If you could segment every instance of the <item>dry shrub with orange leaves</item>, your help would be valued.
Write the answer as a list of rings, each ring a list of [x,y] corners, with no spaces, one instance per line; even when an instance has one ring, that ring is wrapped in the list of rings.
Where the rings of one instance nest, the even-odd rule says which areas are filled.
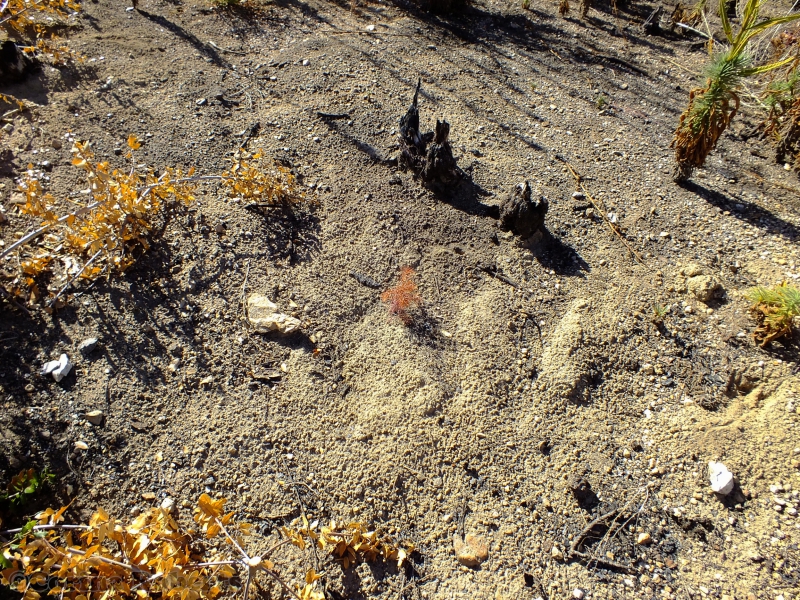
[[[4,288],[12,296],[33,301],[48,296],[52,306],[76,279],[92,280],[122,272],[135,262],[135,252],[150,249],[148,238],[167,207],[193,204],[197,187],[201,181],[219,181],[233,199],[254,201],[265,205],[292,207],[307,199],[290,173],[281,167],[266,172],[260,165],[261,153],[238,152],[231,168],[220,175],[195,175],[193,168],[187,172],[167,167],[158,175],[151,169],[140,172],[133,163],[129,170],[112,169],[108,162],[97,162],[88,142],[74,142],[72,165],[84,170],[89,186],[83,193],[90,199],[67,199],[70,204],[79,207],[65,214],[59,212],[57,200],[45,190],[42,183],[43,175],[30,165],[19,181],[19,191],[25,196],[20,212],[40,220],[40,225],[0,252],[0,274],[8,281]],[[131,151],[127,157],[133,160],[133,154],[141,145],[134,135],[127,140]]]
[[[307,541],[328,552],[347,568],[359,560],[397,560],[400,566],[414,547],[399,548],[357,522],[338,527],[335,522],[319,531],[304,518],[304,527],[299,530],[282,528],[285,539],[279,540],[261,555],[251,555],[245,549],[245,538],[251,535],[251,524],[234,521],[234,513],[224,513],[225,498],[215,500],[203,493],[194,512],[194,520],[200,531],[182,529],[167,508],[152,508],[129,523],[114,519],[100,508],[93,514],[88,525],[68,525],[63,523],[64,507],[58,511],[50,509],[38,514],[35,521],[22,528],[0,532],[0,583],[19,592],[24,600],[39,600],[43,594],[78,600],[95,597],[110,600],[135,597],[172,598],[183,600],[213,599],[237,591],[243,579],[243,600],[247,600],[252,585],[263,575],[274,581],[289,595],[299,600],[325,600],[316,583],[323,575],[312,569],[307,570],[302,584],[291,585],[281,576],[279,567],[268,557],[280,547],[290,543],[305,550]]]
[[[306,539],[321,550],[326,551],[346,569],[359,562],[372,562],[380,558],[387,561],[397,561],[399,567],[415,549],[412,544],[405,544],[402,548],[386,537],[380,537],[377,531],[370,531],[360,522],[343,523],[332,520],[330,526],[322,526],[318,532],[316,522],[310,524],[304,515],[302,521],[303,526],[297,529],[283,527],[281,530],[292,543],[301,549],[306,549]]]
[[[411,315],[408,311],[412,308],[422,306],[422,299],[417,292],[418,288],[414,280],[415,272],[411,267],[405,266],[401,268],[399,281],[398,285],[385,291],[381,296],[382,301],[388,304],[389,313],[397,316],[405,325],[409,325],[414,321]]]
[[[40,52],[56,65],[65,65],[71,60],[82,60],[53,33],[49,30],[58,20],[62,22],[81,10],[79,2],[72,0],[1,0],[0,5],[0,30],[4,30],[9,39],[15,38],[25,40],[22,50],[30,54]]]

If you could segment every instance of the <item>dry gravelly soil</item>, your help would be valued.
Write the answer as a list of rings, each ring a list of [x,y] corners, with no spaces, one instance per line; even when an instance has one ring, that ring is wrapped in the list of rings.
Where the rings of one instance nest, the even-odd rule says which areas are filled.
[[[325,568],[330,598],[570,598],[577,589],[594,598],[798,598],[800,559],[800,426],[796,339],[758,348],[743,291],[756,283],[771,284],[800,276],[800,217],[796,175],[773,163],[771,149],[746,137],[756,118],[740,115],[704,169],[684,189],[671,183],[671,133],[706,55],[696,40],[642,36],[639,25],[653,6],[591,12],[586,22],[557,17],[555,4],[480,2],[453,18],[434,17],[406,6],[371,3],[356,10],[318,1],[267,4],[260,15],[214,11],[202,2],[140,0],[139,13],[120,2],[89,3],[65,37],[88,60],[71,70],[47,68],[24,83],[0,89],[37,104],[32,117],[17,116],[3,143],[4,240],[33,225],[15,214],[13,177],[29,163],[51,162],[49,190],[62,196],[83,186],[64,135],[92,140],[97,154],[123,166],[115,152],[132,132],[145,142],[139,162],[220,172],[243,142],[289,165],[319,203],[290,215],[243,207],[212,186],[202,189],[195,207],[174,214],[150,250],[123,277],[78,289],[68,306],[51,315],[35,307],[29,317],[9,303],[0,312],[0,466],[3,482],[24,466],[49,465],[58,474],[50,503],[71,502],[70,520],[81,521],[99,504],[121,518],[172,496],[184,523],[201,492],[227,496],[236,512],[261,528],[252,547],[265,546],[302,511],[297,496],[315,518],[358,518],[418,547],[411,568],[377,564]],[[448,118],[456,158],[472,179],[439,198],[396,167],[398,123],[421,76],[421,124],[430,131],[436,118]],[[551,202],[545,232],[524,243],[499,230],[491,207],[524,178]],[[403,264],[414,267],[425,304],[410,329],[389,316],[378,291],[358,283],[351,271],[391,286]],[[284,337],[251,332],[242,310],[242,293],[264,293],[303,321],[303,333]],[[616,507],[628,522],[601,544],[602,527],[582,547],[587,553],[631,567],[629,573],[569,558],[570,544],[589,521]],[[646,264],[640,266],[576,190],[559,154],[586,178],[585,185],[617,219]],[[452,537],[463,529],[486,540],[490,557],[476,570],[456,562]],[[705,305],[685,289],[686,268],[718,278],[725,291]],[[708,485],[707,462],[723,460],[740,483],[731,497],[717,498]],[[38,373],[42,365],[66,351],[77,366],[60,385]],[[295,551],[277,557],[287,579],[298,580],[303,562]],[[84,357],[77,345],[88,337],[99,337],[98,349]],[[661,325],[650,319],[656,304],[670,307]],[[86,422],[90,410],[104,410],[104,424]],[[348,113],[344,119],[321,119],[316,112]]]

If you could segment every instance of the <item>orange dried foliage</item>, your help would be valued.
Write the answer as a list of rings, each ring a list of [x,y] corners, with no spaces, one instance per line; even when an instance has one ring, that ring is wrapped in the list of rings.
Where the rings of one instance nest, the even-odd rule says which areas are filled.
[[[391,315],[396,315],[405,325],[409,325],[414,321],[408,311],[412,308],[422,306],[422,299],[417,292],[418,288],[413,279],[416,273],[411,267],[405,266],[401,268],[399,281],[398,285],[385,291],[381,296],[382,301],[388,304],[388,310]]]
[[[59,37],[50,30],[55,24],[67,22],[70,17],[81,10],[79,2],[72,0],[0,0],[0,29],[10,38],[24,39],[31,43],[21,48],[27,53],[32,54],[37,52],[49,59],[52,64],[63,66],[74,60],[81,61],[84,59],[59,41]],[[29,33],[33,29],[33,36]]]

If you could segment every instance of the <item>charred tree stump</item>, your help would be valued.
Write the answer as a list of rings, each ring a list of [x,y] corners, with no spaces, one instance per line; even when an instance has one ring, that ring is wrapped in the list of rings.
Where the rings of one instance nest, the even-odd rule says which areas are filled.
[[[663,8],[659,5],[649,16],[642,25],[642,28],[645,34],[650,35],[657,35],[661,32],[660,19]]]
[[[433,136],[429,134],[430,138],[420,133],[419,128],[419,121],[418,98],[422,79],[419,79],[412,103],[405,115],[400,119],[399,136],[399,141],[401,153],[399,164],[417,174],[424,170],[427,146]]]
[[[420,133],[418,101],[421,82],[419,79],[412,103],[405,115],[400,120],[398,141],[400,148],[400,166],[411,171],[429,185],[437,188],[450,186],[458,182],[462,172],[455,160],[449,140],[450,125],[445,121],[437,121],[435,132]]]
[[[506,231],[511,231],[522,239],[527,239],[537,232],[544,224],[545,216],[549,207],[548,201],[543,196],[536,200],[532,200],[532,190],[528,181],[516,185],[507,198],[500,203],[500,228]]]
[[[450,128],[449,122],[437,120],[433,142],[427,152],[426,164],[421,174],[422,178],[426,183],[445,186],[453,185],[460,180],[460,170],[453,155],[451,146],[448,139]]]
[[[36,70],[38,65],[35,61],[19,49],[19,47],[11,40],[7,40],[0,44],[0,80],[10,83],[15,83],[23,81],[29,74]]]

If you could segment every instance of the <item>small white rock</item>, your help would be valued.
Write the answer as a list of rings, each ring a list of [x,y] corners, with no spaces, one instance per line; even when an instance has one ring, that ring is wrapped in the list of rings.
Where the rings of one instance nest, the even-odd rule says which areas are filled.
[[[75,448],[81,450],[88,450],[89,448],[88,444],[85,442],[81,441],[77,441],[75,444]]]
[[[73,365],[66,354],[62,354],[59,360],[46,363],[43,367],[42,371],[42,375],[51,374],[56,382],[60,382],[71,370]]]
[[[169,497],[165,497],[160,506],[161,509],[167,512],[171,512],[175,505],[175,500]]]
[[[733,490],[734,484],[734,479],[733,475],[724,464],[718,462],[710,461],[708,465],[709,467],[709,476],[712,490],[717,493],[724,495],[728,494]]]
[[[584,598],[585,594],[583,590],[579,588],[575,588],[572,593],[572,597],[578,600],[582,600]]]

